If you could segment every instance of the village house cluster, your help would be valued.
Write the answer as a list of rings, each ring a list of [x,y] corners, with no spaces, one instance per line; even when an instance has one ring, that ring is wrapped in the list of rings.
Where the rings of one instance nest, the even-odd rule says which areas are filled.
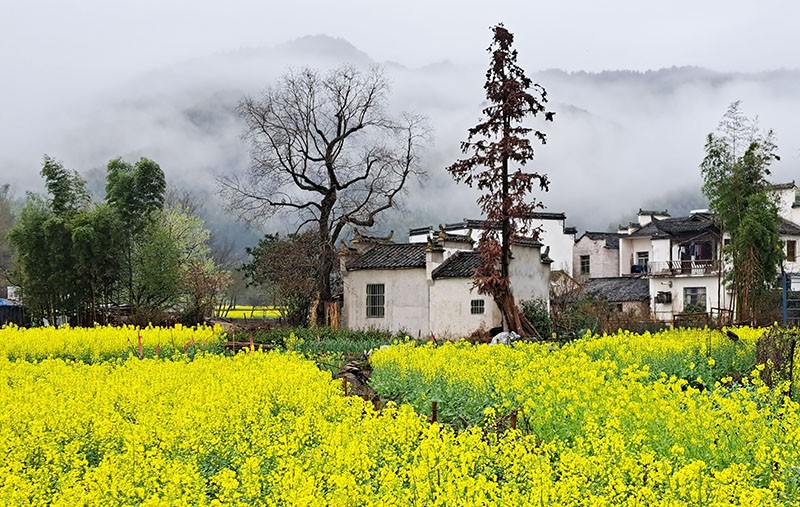
[[[677,314],[705,313],[714,318],[729,318],[733,298],[722,277],[722,247],[728,239],[720,231],[708,210],[694,210],[688,216],[672,217],[667,210],[639,210],[637,221],[612,232],[585,232],[578,238],[576,228],[567,226],[565,213],[535,212],[530,217],[532,226],[540,230],[538,241],[519,239],[513,243],[510,279],[517,301],[540,299],[549,302],[552,287],[568,279],[585,292],[600,295],[622,312],[636,312],[656,321],[672,321]],[[479,328],[491,329],[502,325],[501,314],[491,297],[478,294],[470,279],[481,261],[475,247],[484,226],[483,220],[465,220],[457,223],[410,229],[408,243],[395,243],[391,237],[373,237],[357,233],[350,246],[344,246],[340,254],[343,289],[343,324],[352,328],[379,328],[425,336],[431,334],[446,337],[464,336]],[[800,273],[797,246],[800,239],[800,208],[795,182],[772,186],[779,200],[779,227],[785,259],[781,272]]]

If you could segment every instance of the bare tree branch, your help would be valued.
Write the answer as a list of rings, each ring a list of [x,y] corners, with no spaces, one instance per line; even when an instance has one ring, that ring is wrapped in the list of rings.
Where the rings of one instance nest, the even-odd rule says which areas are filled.
[[[334,260],[335,245],[346,226],[353,225],[364,227],[374,225],[376,215],[397,205],[408,181],[424,174],[419,165],[418,152],[426,138],[425,120],[419,117],[406,116],[396,119],[387,113],[385,105],[389,90],[388,84],[381,70],[377,68],[365,73],[350,66],[342,66],[322,75],[311,69],[289,72],[258,99],[245,97],[239,105],[239,112],[247,125],[243,138],[250,143],[251,164],[244,175],[229,175],[219,179],[220,191],[228,199],[228,208],[247,221],[271,217],[279,210],[291,210],[298,224],[298,231],[312,225],[320,241],[318,295],[323,302],[330,299],[330,275]]]

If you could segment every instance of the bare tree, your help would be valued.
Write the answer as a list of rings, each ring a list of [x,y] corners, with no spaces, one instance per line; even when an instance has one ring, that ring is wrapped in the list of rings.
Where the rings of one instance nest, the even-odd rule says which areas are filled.
[[[376,68],[365,74],[351,66],[342,66],[323,75],[309,68],[287,73],[258,99],[247,97],[239,104],[239,111],[246,123],[245,136],[251,145],[251,165],[244,176],[230,175],[220,180],[223,195],[228,198],[229,208],[247,220],[266,218],[281,213],[291,214],[296,220],[298,231],[314,228],[319,244],[317,296],[323,304],[331,301],[331,275],[335,259],[335,244],[348,224],[363,227],[373,226],[379,213],[395,206],[409,180],[421,175],[417,154],[425,135],[424,122],[420,117],[405,115],[395,120],[386,109],[388,84],[382,72]],[[325,304],[318,307],[318,322],[325,322]]]

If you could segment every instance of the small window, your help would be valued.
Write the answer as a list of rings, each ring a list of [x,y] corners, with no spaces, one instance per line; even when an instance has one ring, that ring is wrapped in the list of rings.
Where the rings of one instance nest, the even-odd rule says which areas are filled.
[[[366,316],[369,318],[383,318],[385,313],[385,288],[384,284],[367,284],[366,289]]]
[[[699,313],[707,311],[706,302],[706,287],[688,287],[684,289],[684,312],[691,313]]]
[[[484,314],[485,310],[485,301],[482,299],[475,299],[471,301],[471,314],[474,315],[480,314]]]
[[[580,258],[580,273],[588,275],[590,272],[590,256],[588,255],[581,255]]]
[[[786,253],[787,261],[792,262],[796,262],[797,252],[797,244],[795,240],[786,240]]]
[[[646,268],[647,265],[649,260],[649,252],[645,251],[643,252],[637,252],[637,264]]]

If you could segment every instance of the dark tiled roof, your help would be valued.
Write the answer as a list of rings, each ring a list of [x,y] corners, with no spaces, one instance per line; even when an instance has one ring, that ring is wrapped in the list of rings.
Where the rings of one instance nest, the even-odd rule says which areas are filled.
[[[787,190],[795,188],[796,186],[794,181],[790,181],[792,182],[784,183],[774,184],[769,187],[773,190]]]
[[[519,245],[533,247],[541,247],[544,245],[536,239],[528,237],[520,236],[516,236],[512,238],[511,243],[513,245]]]
[[[619,239],[623,234],[615,232],[594,232],[586,231],[582,237],[585,236],[594,241],[601,240],[605,240],[605,248],[618,249],[619,247]]]
[[[565,226],[563,229],[564,234],[577,234],[577,228],[573,226]]]
[[[800,226],[790,221],[781,218],[778,226],[778,230],[779,234],[791,235],[796,236],[800,236]]]
[[[359,230],[355,230],[354,235],[353,242],[371,243],[376,244],[393,244],[393,231],[390,232],[388,236],[383,237],[363,234]]]
[[[638,212],[638,216],[653,216],[651,215],[670,217],[668,210],[645,210],[640,208]]]
[[[674,235],[693,233],[711,232],[718,233],[718,229],[715,224],[711,215],[707,213],[699,213],[684,217],[680,217],[661,219],[655,219],[651,222],[635,231],[629,236],[634,237],[641,237],[664,238]]]
[[[563,213],[555,212],[532,212],[527,214],[527,218],[531,219],[550,220],[565,220],[567,216]]]
[[[488,226],[493,229],[500,229],[501,226],[499,222],[490,222],[482,220],[465,218],[460,222],[445,224],[444,229],[448,231],[466,229],[484,229]]]
[[[403,269],[424,268],[426,260],[426,249],[427,245],[424,243],[402,243],[400,244],[379,244],[363,254],[355,258],[347,267],[348,270],[373,269]]]
[[[595,293],[611,302],[642,301],[649,301],[650,296],[649,291],[649,280],[641,278],[613,277],[615,278],[597,278],[588,280],[585,286],[585,292],[590,293]]]
[[[453,242],[473,244],[474,242],[470,234],[458,234],[448,233],[444,226],[440,225],[440,229],[438,234],[435,239],[440,242]]]
[[[409,229],[409,236],[425,235],[429,235],[432,231],[434,229],[430,226],[425,226],[427,227],[423,227],[413,228]]]
[[[432,279],[453,278],[470,278],[481,263],[480,254],[476,251],[457,251],[446,259],[440,266],[433,270],[432,275]]]

